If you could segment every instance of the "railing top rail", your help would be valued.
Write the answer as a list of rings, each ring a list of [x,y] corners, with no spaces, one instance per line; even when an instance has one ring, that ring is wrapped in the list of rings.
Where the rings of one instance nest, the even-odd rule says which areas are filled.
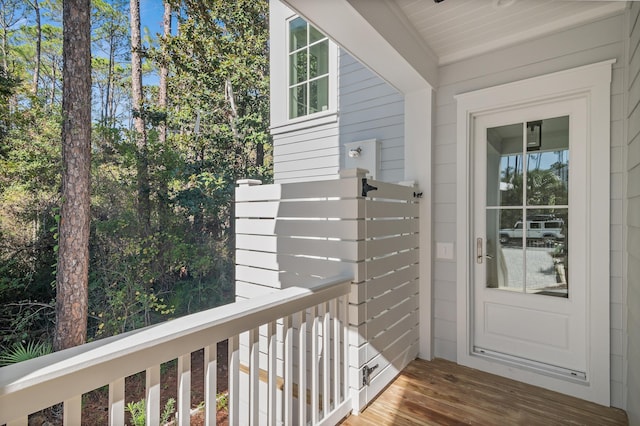
[[[14,415],[20,416],[25,414],[15,412],[15,404],[25,398],[36,398],[30,392],[37,388],[37,398],[50,399],[52,404],[41,406],[43,408],[110,383],[120,378],[125,377],[248,330],[258,325],[263,324],[347,294],[353,277],[339,276],[327,279],[310,288],[293,287],[277,291],[258,298],[233,303],[172,320],[164,323],[86,344],[20,363],[0,368],[0,424],[13,420]]]

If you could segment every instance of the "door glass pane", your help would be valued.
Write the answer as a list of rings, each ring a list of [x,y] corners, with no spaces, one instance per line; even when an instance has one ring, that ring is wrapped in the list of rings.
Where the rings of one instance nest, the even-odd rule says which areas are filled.
[[[523,139],[523,123],[487,129],[487,206],[522,206]]]
[[[519,214],[522,218],[522,210],[491,209],[486,211],[486,259],[487,287],[519,291],[524,291],[524,272],[522,231],[510,229],[508,233],[504,233],[503,226],[510,221]]]
[[[557,117],[559,118],[548,119],[527,123],[527,204],[539,206],[568,205],[569,171],[569,117]]]
[[[567,257],[568,208],[558,209],[532,209],[527,211],[527,222],[530,227],[527,231],[526,262],[526,292],[530,293],[564,297],[568,297],[568,275],[569,271]]]
[[[569,145],[569,116],[519,123],[487,129],[486,258],[487,287],[544,295],[568,297],[568,284],[569,267],[568,263]]]

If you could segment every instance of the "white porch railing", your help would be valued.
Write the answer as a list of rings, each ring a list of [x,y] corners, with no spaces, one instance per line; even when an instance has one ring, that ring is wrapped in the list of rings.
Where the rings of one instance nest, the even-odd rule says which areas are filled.
[[[188,425],[190,418],[190,353],[204,348],[205,402],[206,425],[216,424],[216,344],[229,338],[229,425],[240,424],[240,401],[248,401],[248,424],[315,424],[335,424],[350,411],[346,333],[348,296],[352,279],[344,276],[323,281],[308,289],[293,287],[254,299],[242,301],[187,316],[154,326],[66,350],[0,369],[0,424],[27,426],[29,414],[62,402],[64,425],[81,425],[82,395],[105,385],[109,386],[109,425],[125,425],[125,377],[146,370],[146,425],[158,425],[160,421],[160,364],[178,358],[178,391],[176,420],[179,425]],[[242,332],[249,335],[248,365],[240,365],[239,336]],[[266,354],[266,362],[260,362],[260,354]]]

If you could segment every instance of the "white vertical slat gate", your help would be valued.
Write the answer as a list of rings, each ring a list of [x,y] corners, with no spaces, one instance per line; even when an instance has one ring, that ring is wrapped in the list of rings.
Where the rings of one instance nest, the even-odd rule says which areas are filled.
[[[350,170],[342,173],[340,179],[298,183],[263,185],[258,181],[240,180],[236,193],[236,296],[238,300],[256,297],[290,287],[307,286],[332,276],[346,274],[354,277],[348,305],[323,305],[306,312],[313,317],[298,329],[295,320],[293,324],[299,337],[292,344],[298,355],[295,366],[298,389],[308,389],[294,394],[297,404],[287,401],[290,395],[284,395],[287,416],[295,416],[298,424],[315,423],[326,414],[330,403],[323,406],[324,396],[337,394],[330,376],[340,374],[341,368],[331,365],[331,358],[324,349],[329,345],[328,320],[334,310],[347,309],[350,323],[348,341],[349,384],[353,410],[359,411],[376,395],[418,354],[418,291],[419,285],[418,200],[415,188],[366,179],[363,170]],[[278,340],[290,325],[279,324]],[[241,355],[248,342],[246,335],[241,341]],[[282,370],[282,357],[278,357],[278,372]],[[310,403],[300,403],[308,395]],[[241,356],[241,363],[248,358]]]

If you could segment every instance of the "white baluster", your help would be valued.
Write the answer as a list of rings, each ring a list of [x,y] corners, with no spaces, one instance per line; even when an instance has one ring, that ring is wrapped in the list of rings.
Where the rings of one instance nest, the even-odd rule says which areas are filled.
[[[306,378],[307,374],[307,361],[306,357],[307,353],[307,332],[306,311],[299,312],[300,319],[299,334],[299,362],[298,367],[299,379],[298,384],[299,420],[298,425],[307,425],[307,406],[306,408],[307,400],[306,390],[307,386],[307,382]]]
[[[81,423],[82,400],[82,396],[79,395],[64,401],[63,408],[63,424],[66,426],[71,426],[80,425]]]
[[[217,344],[215,343],[204,348],[204,352],[205,398],[205,426],[212,426],[216,424],[217,404]]]
[[[177,424],[180,426],[189,425],[190,421],[190,411],[191,403],[190,405],[191,371],[191,354],[189,353],[179,357],[177,371],[178,378],[177,409]]]
[[[229,338],[228,343],[228,371],[229,387],[228,410],[228,421],[229,425],[235,425],[239,424],[239,369],[240,365],[239,360],[239,336],[236,335]]]
[[[312,321],[311,342],[311,383],[310,387],[311,397],[311,422],[313,426],[318,423],[319,391],[319,323],[320,325],[318,310],[318,305],[311,308]]]
[[[288,425],[293,424],[293,359],[294,355],[293,348],[293,339],[294,341],[292,318],[291,316],[286,316],[283,320],[283,371],[284,381],[283,396],[282,396],[284,403],[283,424]]]
[[[337,407],[341,401],[340,395],[341,393],[340,389],[341,381],[341,350],[340,352],[341,344],[341,324],[339,316],[339,299],[333,299],[330,303],[330,310],[333,321],[333,328],[332,332],[333,336],[333,375],[332,379],[333,383],[333,391],[334,407]]]
[[[267,419],[268,425],[276,426],[276,418],[277,410],[276,412],[277,392],[277,369],[276,365],[277,355],[277,347],[276,322],[268,322],[267,327],[268,355],[268,406],[267,410],[268,420]]]
[[[160,365],[156,365],[146,370],[146,424],[149,426],[154,426],[160,424]]]
[[[125,378],[121,378],[109,384],[109,422],[110,426],[124,426],[125,400]]]
[[[254,328],[249,331],[249,424],[253,426],[257,426],[259,422],[259,358],[259,328]]]
[[[323,317],[323,348],[322,352],[323,368],[323,391],[322,406],[323,418],[327,416],[330,410],[331,404],[331,357],[332,353],[331,348],[331,320],[328,303],[322,303]]]

